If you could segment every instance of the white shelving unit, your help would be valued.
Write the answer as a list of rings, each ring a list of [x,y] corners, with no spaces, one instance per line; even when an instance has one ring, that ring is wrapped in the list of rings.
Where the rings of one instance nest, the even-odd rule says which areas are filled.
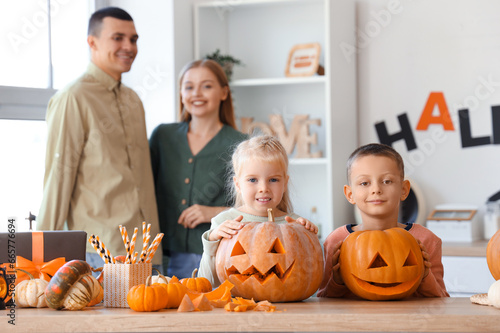
[[[235,66],[231,85],[237,117],[253,117],[254,121],[269,123],[269,114],[281,114],[288,131],[295,115],[308,114],[310,119],[321,119],[321,126],[311,125],[309,131],[317,134],[318,144],[311,147],[311,152],[322,151],[322,158],[294,159],[295,151],[290,156],[291,194],[295,212],[320,225],[323,239],[336,227],[352,221],[352,209],[343,196],[343,185],[345,181],[345,163],[349,154],[357,145],[355,65],[344,58],[339,45],[344,42],[355,46],[355,31],[354,4],[348,1],[312,0],[230,0],[224,1],[202,1],[194,4],[194,42],[195,58],[201,58],[219,48],[222,54],[227,53],[243,61],[244,66]],[[289,52],[295,44],[318,42],[321,46],[320,64],[325,67],[325,76],[285,77],[285,69]],[[316,215],[311,213],[316,206]]]

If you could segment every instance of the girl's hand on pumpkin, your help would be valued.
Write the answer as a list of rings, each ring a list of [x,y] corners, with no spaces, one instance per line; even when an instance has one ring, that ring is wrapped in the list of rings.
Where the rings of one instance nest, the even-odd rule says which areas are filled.
[[[244,216],[241,215],[233,220],[226,220],[209,234],[208,241],[215,241],[219,240],[223,238],[232,238],[232,236],[237,234],[240,229],[246,224],[241,222]]]
[[[424,278],[429,274],[432,263],[429,261],[430,257],[430,256],[425,248],[423,244],[420,240],[417,240],[418,243],[421,249],[423,258],[424,260],[424,273],[423,278]]]
[[[288,223],[292,223],[294,222],[302,224],[306,229],[311,231],[315,233],[316,235],[318,232],[318,227],[314,224],[308,220],[304,218],[300,217],[297,219],[296,220],[289,216],[286,216],[285,219]]]
[[[181,214],[178,219],[178,223],[183,225],[186,228],[190,228],[192,229],[202,223],[210,223],[211,219],[222,211],[226,209],[226,207],[216,207],[206,206],[195,204],[185,209]]]
[[[336,284],[340,285],[344,285],[344,282],[341,276],[340,271],[340,264],[338,258],[339,260],[340,252],[340,248],[342,244],[342,240],[334,246],[332,251],[333,253],[331,264],[332,264],[332,277]]]

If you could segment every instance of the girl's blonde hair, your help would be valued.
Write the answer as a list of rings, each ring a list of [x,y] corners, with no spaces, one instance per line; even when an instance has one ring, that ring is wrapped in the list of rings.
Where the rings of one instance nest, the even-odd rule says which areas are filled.
[[[275,137],[267,135],[260,135],[251,138],[240,143],[236,148],[232,156],[232,172],[231,179],[240,175],[242,167],[247,161],[256,159],[263,162],[273,163],[276,162],[280,164],[284,172],[284,177],[288,178],[288,157],[286,152],[279,140]],[[288,184],[281,200],[277,207],[280,210],[287,213],[291,213],[293,210],[288,189],[290,184]],[[237,191],[234,182],[230,182],[231,186],[231,191],[235,202],[234,203],[235,207],[241,207],[244,203],[242,197]]]
[[[219,109],[219,118],[222,123],[230,126],[237,130],[231,93],[229,87],[229,82],[222,67],[215,61],[208,59],[203,59],[201,60],[193,61],[185,65],[183,69],[181,70],[179,78],[179,86],[182,90],[182,84],[185,73],[192,68],[199,68],[201,67],[209,69],[216,77],[218,82],[222,88],[228,87],[228,94],[225,100],[221,101]],[[185,110],[182,100],[182,96],[180,93],[180,102],[179,117],[181,122],[190,122],[192,115]]]

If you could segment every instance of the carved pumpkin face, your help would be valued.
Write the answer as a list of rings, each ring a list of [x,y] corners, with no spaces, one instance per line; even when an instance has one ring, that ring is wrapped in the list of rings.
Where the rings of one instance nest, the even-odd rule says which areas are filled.
[[[300,223],[292,223],[278,224],[274,222],[250,222],[241,229],[235,237],[221,240],[216,257],[216,264],[217,274],[221,283],[227,279],[234,285],[231,292],[234,296],[238,296],[258,301],[265,300],[272,302],[279,302],[298,301],[309,297],[318,289],[323,273],[323,257],[321,247],[317,235],[307,230]]]
[[[424,271],[424,264],[421,249],[416,240],[409,232],[401,228],[393,228],[385,230],[357,231],[349,235],[342,244],[340,252],[340,272],[344,282],[351,292],[362,298],[370,300],[388,300],[404,298],[413,294],[420,284]]]

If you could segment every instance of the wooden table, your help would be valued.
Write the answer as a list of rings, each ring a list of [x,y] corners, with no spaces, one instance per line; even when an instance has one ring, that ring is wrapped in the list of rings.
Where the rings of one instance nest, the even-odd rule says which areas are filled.
[[[0,332],[125,332],[182,331],[229,331],[233,332],[262,331],[285,331],[289,332],[312,331],[404,331],[427,332],[498,332],[500,328],[500,309],[471,303],[469,298],[441,298],[413,299],[402,301],[373,302],[360,300],[330,299],[312,297],[306,301],[294,303],[276,303],[278,312],[271,313],[250,311],[242,313],[226,312],[222,309],[205,312],[177,313],[175,309],[149,313],[140,313],[127,309],[115,309],[99,306],[78,311],[58,311],[50,309],[15,309],[15,326],[8,324],[9,317],[3,314],[0,317]]]

